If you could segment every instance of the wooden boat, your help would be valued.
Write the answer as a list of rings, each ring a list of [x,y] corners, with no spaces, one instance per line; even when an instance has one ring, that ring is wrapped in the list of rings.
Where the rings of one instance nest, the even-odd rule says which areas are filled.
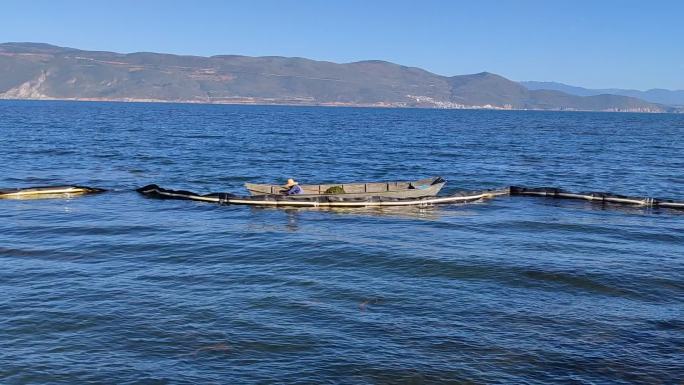
[[[347,198],[382,197],[391,198],[412,198],[431,197],[436,196],[446,183],[444,179],[440,177],[433,177],[412,181],[400,181],[365,183],[351,183],[329,184],[307,185],[298,185],[302,188],[304,196],[333,196]],[[281,185],[259,184],[245,183],[245,186],[252,196],[267,195],[283,195],[285,188]]]

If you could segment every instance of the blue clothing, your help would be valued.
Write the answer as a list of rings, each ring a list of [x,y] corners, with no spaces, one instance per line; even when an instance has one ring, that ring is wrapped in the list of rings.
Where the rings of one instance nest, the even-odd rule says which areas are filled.
[[[302,188],[298,185],[294,185],[287,190],[285,194],[288,195],[294,195],[303,194],[303,192]]]

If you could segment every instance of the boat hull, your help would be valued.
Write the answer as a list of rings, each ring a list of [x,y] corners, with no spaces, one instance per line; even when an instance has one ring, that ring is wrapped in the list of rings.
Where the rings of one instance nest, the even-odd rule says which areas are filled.
[[[404,199],[436,196],[447,182],[440,177],[433,177],[414,181],[363,183],[326,184],[314,185],[300,185],[303,191],[302,196],[331,196],[347,198],[356,198],[379,197]],[[269,195],[283,195],[283,186],[277,185],[244,183],[246,188],[252,196]],[[330,194],[325,192],[332,187],[340,187],[346,192]]]

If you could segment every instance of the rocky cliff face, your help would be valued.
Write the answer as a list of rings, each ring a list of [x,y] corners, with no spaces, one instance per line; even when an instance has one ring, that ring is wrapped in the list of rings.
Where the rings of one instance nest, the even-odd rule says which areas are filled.
[[[0,43],[0,99],[62,99],[85,100],[152,101],[220,103],[281,104],[452,108],[530,109],[666,112],[668,107],[624,96],[606,95],[583,97],[557,91],[531,90],[517,83],[491,73],[445,77],[421,69],[380,61],[366,61],[342,64],[298,58],[227,56],[199,57],[149,53],[120,54],[111,52],[86,51],[34,43]]]

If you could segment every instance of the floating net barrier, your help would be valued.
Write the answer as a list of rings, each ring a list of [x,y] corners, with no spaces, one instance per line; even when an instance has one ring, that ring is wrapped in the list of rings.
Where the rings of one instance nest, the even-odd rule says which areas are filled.
[[[155,185],[149,185],[136,190],[142,194],[149,197],[165,199],[185,199],[226,204],[269,206],[331,207],[361,207],[384,206],[423,206],[443,204],[464,203],[493,198],[499,196],[533,196],[585,200],[600,202],[651,207],[659,207],[677,209],[684,209],[684,203],[671,200],[652,198],[632,197],[601,192],[577,193],[571,192],[557,188],[544,187],[540,188],[531,188],[516,186],[489,190],[455,193],[447,196],[418,198],[398,198],[378,197],[346,198],[339,196],[309,196],[305,195],[297,196],[272,195],[250,196],[239,196],[227,193],[217,193],[202,195],[187,191],[165,189]]]
[[[4,189],[0,189],[0,199],[34,199],[55,198],[59,198],[75,196],[89,194],[93,194],[105,192],[106,190],[97,188],[73,185],[61,185],[57,186],[45,186],[22,188]]]
[[[588,201],[640,206],[651,207],[659,207],[677,209],[684,209],[684,201],[678,202],[673,200],[647,197],[634,197],[614,194],[603,192],[596,192],[576,193],[557,188],[542,187],[540,188],[531,188],[515,186],[509,187],[511,196],[535,196],[568,199],[588,200]]]
[[[655,207],[684,210],[684,201],[646,197],[637,197],[613,194],[604,192],[572,192],[558,188],[546,187],[534,188],[517,186],[477,191],[458,192],[444,196],[413,198],[397,198],[377,196],[357,197],[344,197],[344,195],[265,195],[243,196],[227,193],[198,194],[190,191],[166,189],[154,184],[135,189],[139,193],[149,198],[190,200],[229,205],[241,205],[283,207],[352,207],[425,206],[473,202],[503,196],[531,196],[564,199],[584,200],[593,202],[646,207]],[[101,193],[107,191],[99,188],[73,185],[61,185],[7,189],[0,189],[0,199],[27,199],[60,198]]]

